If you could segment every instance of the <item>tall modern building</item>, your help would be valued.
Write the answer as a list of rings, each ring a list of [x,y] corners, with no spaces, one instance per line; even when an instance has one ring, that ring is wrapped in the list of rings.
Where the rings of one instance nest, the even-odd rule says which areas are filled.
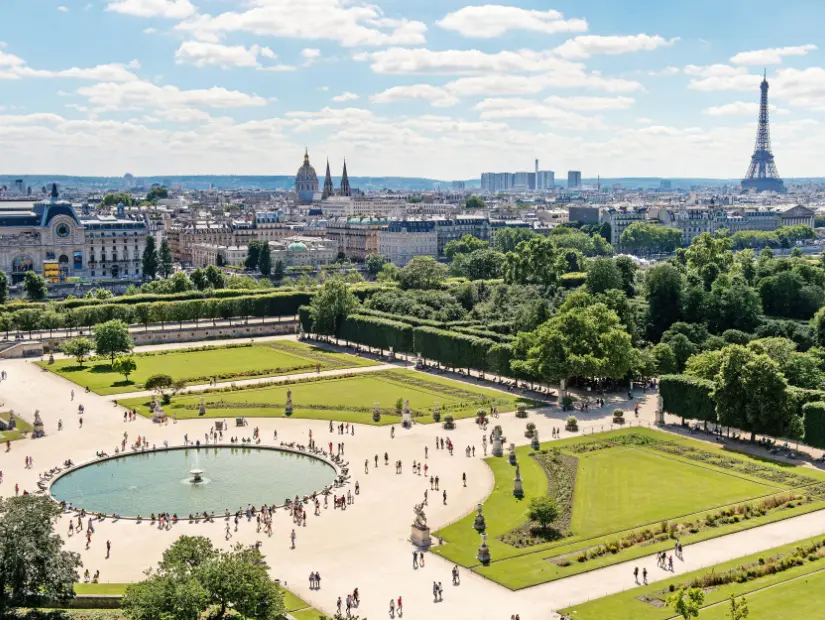
[[[567,184],[568,188],[573,189],[577,189],[581,187],[581,171],[568,171],[568,179]]]
[[[552,190],[555,186],[555,176],[553,171],[538,171],[536,174],[536,190]]]
[[[786,189],[774,162],[774,156],[771,149],[769,123],[768,93],[769,87],[765,74],[760,86],[761,94],[757,132],[755,146],[750,165],[744,179],[742,181],[742,188],[746,190],[753,190],[757,192],[772,191],[779,193],[784,193]]]

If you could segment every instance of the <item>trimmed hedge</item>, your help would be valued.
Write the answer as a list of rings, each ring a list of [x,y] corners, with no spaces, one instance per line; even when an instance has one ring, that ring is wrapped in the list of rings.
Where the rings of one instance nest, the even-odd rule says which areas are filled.
[[[818,448],[825,449],[825,402],[810,402],[803,405],[802,410],[804,414],[805,442],[807,445]]]
[[[452,368],[464,368],[485,371],[489,369],[488,362],[488,351],[497,344],[492,340],[429,327],[416,327],[414,331],[414,343],[415,351],[427,359],[433,360]]]
[[[688,375],[662,375],[659,381],[659,392],[663,399],[664,410],[685,419],[701,420],[708,422],[717,422],[717,417],[714,402],[712,396],[714,386],[713,382]]]
[[[571,289],[584,285],[586,282],[587,276],[586,272],[569,272],[571,273],[566,273],[561,276],[561,282],[564,288]]]
[[[391,346],[396,353],[414,353],[413,346],[414,342],[412,326],[398,321],[393,321],[377,317],[356,314],[347,316],[341,324],[338,336],[339,338],[387,351]]]
[[[805,404],[817,402],[825,402],[825,391],[819,390],[801,388],[794,386],[787,386],[788,404],[791,414],[802,416]]]

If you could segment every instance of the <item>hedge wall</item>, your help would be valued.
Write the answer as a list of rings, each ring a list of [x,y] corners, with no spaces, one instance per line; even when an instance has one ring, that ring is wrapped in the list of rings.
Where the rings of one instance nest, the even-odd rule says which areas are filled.
[[[391,346],[396,353],[414,353],[413,326],[404,323],[376,317],[357,314],[347,316],[341,325],[338,336],[339,338],[387,351]]]
[[[488,352],[496,343],[489,339],[437,329],[430,327],[416,327],[414,331],[414,344],[415,352],[421,354],[424,358],[434,360],[449,367],[473,369],[483,371],[488,370]]]
[[[805,443],[810,446],[825,449],[825,402],[811,402],[805,404],[802,408],[804,415]]]
[[[686,419],[698,420],[710,422],[717,422],[717,417],[714,402],[712,398],[714,383],[710,381],[686,375],[661,375],[659,382],[659,392],[662,397],[665,411]]]
[[[570,289],[577,288],[586,283],[587,276],[586,272],[569,272],[571,273],[566,273],[561,276],[561,282],[564,287]]]
[[[803,408],[805,404],[816,402],[825,402],[825,391],[801,388],[793,386],[788,386],[787,391],[790,413],[799,416],[803,415]]]

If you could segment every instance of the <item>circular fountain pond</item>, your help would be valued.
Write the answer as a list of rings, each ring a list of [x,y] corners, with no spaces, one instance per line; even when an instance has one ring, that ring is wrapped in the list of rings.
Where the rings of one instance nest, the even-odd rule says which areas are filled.
[[[54,499],[94,513],[117,514],[123,517],[147,516],[153,513],[168,512],[182,518],[190,514],[208,512],[222,515],[227,510],[233,513],[239,509],[245,510],[247,506],[282,505],[287,498],[302,497],[322,490],[334,481],[337,471],[326,461],[304,454],[269,448],[201,447],[164,450],[126,455],[91,463],[68,472],[56,479],[50,488]]]

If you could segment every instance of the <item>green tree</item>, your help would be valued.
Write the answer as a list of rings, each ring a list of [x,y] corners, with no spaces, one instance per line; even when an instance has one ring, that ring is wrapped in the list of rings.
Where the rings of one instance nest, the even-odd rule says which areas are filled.
[[[727,620],[747,620],[749,615],[749,611],[746,599],[744,596],[737,601],[736,597],[731,593],[729,607],[727,615]]]
[[[383,266],[387,261],[381,254],[371,253],[366,257],[365,264],[368,273],[373,276],[377,276],[381,270]]]
[[[444,248],[444,255],[451,260],[458,254],[469,254],[477,250],[488,248],[489,246],[488,242],[480,240],[469,234],[464,234],[461,239],[448,242]]]
[[[83,364],[93,349],[94,343],[89,339],[85,337],[80,337],[65,341],[61,344],[61,351],[66,355],[75,358],[81,368]]]
[[[162,396],[166,396],[166,390],[172,389],[175,383],[172,377],[166,374],[156,374],[149,377],[144,383],[144,389],[153,391]]]
[[[787,381],[777,363],[765,355],[756,355],[745,367],[741,380],[747,395],[745,406],[748,425],[743,430],[751,430],[751,440],[755,439],[755,433],[763,433],[776,437],[782,436],[787,429],[787,425],[791,412],[788,404]]]
[[[593,294],[602,293],[611,289],[619,289],[623,288],[623,279],[620,271],[613,260],[609,258],[600,257],[592,259],[589,263],[587,269],[587,288]]]
[[[395,264],[388,262],[382,266],[377,278],[378,282],[388,283],[398,281],[400,276],[400,269]]]
[[[671,347],[665,343],[659,343],[653,347],[652,354],[656,363],[657,370],[657,374],[671,374],[677,371],[677,363],[675,355]]]
[[[748,397],[742,380],[747,364],[757,355],[741,345],[731,345],[723,349],[720,368],[716,378],[713,396],[719,421],[721,425],[746,430],[748,426],[747,415],[747,405]]]
[[[33,271],[27,271],[24,277],[23,287],[28,297],[33,301],[42,301],[47,296],[47,284],[44,278]]]
[[[245,269],[252,271],[258,268],[258,261],[261,244],[258,240],[251,240],[247,245],[247,254],[244,265]]]
[[[114,363],[116,355],[120,353],[127,353],[131,351],[133,347],[133,343],[129,334],[128,325],[124,322],[120,320],[111,320],[95,326],[94,331],[95,350],[98,355],[106,355],[110,356],[112,365]]]
[[[676,613],[686,620],[693,618],[697,618],[704,603],[704,591],[700,588],[692,588],[688,589],[681,587],[677,592],[667,598],[667,605],[673,608]]]
[[[213,265],[208,265],[204,272],[210,287],[217,290],[225,288],[226,284],[226,279],[222,270]]]
[[[8,300],[9,293],[8,290],[8,279],[6,273],[0,270],[0,304],[5,304]]]
[[[131,620],[199,620],[206,611],[210,620],[218,620],[235,615],[252,620],[275,620],[284,613],[283,596],[278,585],[270,579],[262,554],[257,548],[238,544],[228,551],[214,549],[207,538],[182,536],[165,553],[156,571],[152,572],[146,580],[128,586],[122,604],[126,617]]]
[[[478,209],[486,209],[487,205],[484,200],[479,197],[474,195],[468,198],[465,203],[465,208],[469,210]]]
[[[122,203],[125,206],[132,206],[133,201],[130,195],[125,193],[106,194],[100,204],[107,207],[115,206]]]
[[[276,262],[274,267],[273,274],[274,279],[279,281],[283,279],[285,271],[284,264],[279,258]]]
[[[630,256],[622,255],[614,259],[615,264],[621,274],[622,280],[622,288],[628,298],[635,296],[635,284],[637,265]]]
[[[203,291],[209,287],[209,282],[207,278],[204,270],[200,267],[193,270],[189,277],[192,283],[198,291]]]
[[[13,315],[13,321],[16,328],[20,331],[24,331],[28,332],[31,338],[31,332],[40,327],[42,316],[42,312],[31,307],[16,311]]]
[[[555,499],[548,496],[539,496],[533,498],[530,503],[528,515],[531,520],[539,523],[542,530],[546,530],[548,526],[556,520],[559,514],[559,508]]]
[[[493,240],[493,247],[500,252],[506,253],[514,251],[521,242],[529,240],[537,235],[531,228],[505,228],[495,232]]]
[[[82,565],[78,553],[63,550],[63,538],[54,532],[54,525],[63,510],[49,497],[25,494],[16,497],[0,498],[0,554],[0,619],[15,616],[12,612],[17,607],[28,606],[31,595],[41,596],[47,599],[65,603],[75,596],[73,584],[79,580],[78,568]]]
[[[329,335],[336,335],[344,319],[358,307],[358,300],[343,280],[334,277],[327,280],[320,288],[313,298],[310,307],[310,315],[312,319],[313,331],[318,334]]]
[[[414,256],[406,266],[402,268],[398,274],[398,281],[402,289],[414,289],[418,290],[435,289],[439,288],[442,284],[447,274],[447,267],[439,262],[434,258],[430,256]]]
[[[681,245],[682,239],[681,230],[643,222],[634,222],[623,231],[619,241],[621,248],[630,252],[639,253],[643,252],[649,254],[655,252],[673,252]]]
[[[51,339],[53,330],[61,327],[63,323],[63,314],[52,308],[48,308],[41,316],[40,325],[42,329],[49,329],[49,336]]]
[[[118,356],[114,361],[112,365],[112,369],[119,374],[123,374],[127,382],[130,374],[132,374],[137,368],[134,358],[130,356]]]
[[[482,248],[468,253],[462,253],[456,254],[450,268],[451,274],[461,277],[465,277],[471,280],[480,280],[495,279],[500,277],[504,265],[505,257],[502,253],[489,248]]]
[[[549,237],[537,236],[519,244],[515,251],[509,252],[506,256],[504,280],[509,284],[533,284],[547,286],[555,286],[559,281],[561,275],[560,260],[563,252]]]
[[[648,303],[648,320],[650,324],[650,333],[648,337],[653,340],[657,340],[673,323],[679,321],[681,317],[682,293],[683,283],[681,274],[677,268],[669,264],[661,264],[648,269],[646,276],[646,295]]]
[[[710,290],[712,284],[718,275],[729,270],[733,262],[733,254],[731,250],[731,238],[724,236],[714,236],[709,233],[703,233],[693,239],[691,246],[685,251],[685,256],[688,267],[701,279],[706,290]]]
[[[159,199],[168,199],[168,190],[164,187],[156,186],[151,188],[146,197],[146,201],[155,203]]]
[[[263,276],[269,276],[272,270],[271,253],[271,249],[267,241],[262,241],[260,244],[258,254],[258,269]]]
[[[152,281],[156,276],[158,271],[158,255],[154,236],[150,235],[147,235],[145,241],[145,245],[142,257],[142,269],[143,277]]]
[[[162,277],[169,278],[173,272],[173,260],[170,248],[167,239],[164,238],[161,244],[158,254],[158,269]]]

